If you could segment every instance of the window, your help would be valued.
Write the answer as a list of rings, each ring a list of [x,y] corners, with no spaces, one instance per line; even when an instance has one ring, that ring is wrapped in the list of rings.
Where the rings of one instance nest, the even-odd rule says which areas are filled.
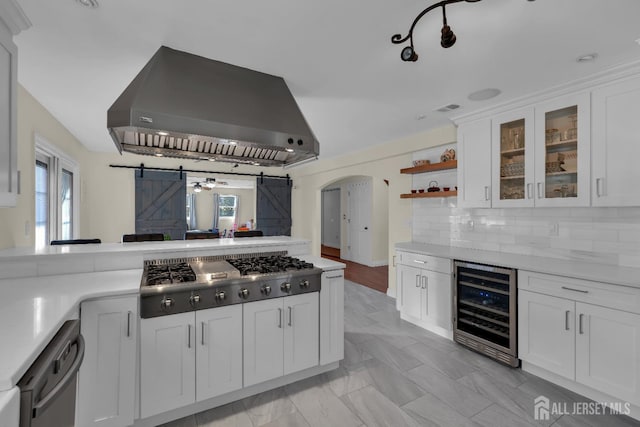
[[[237,196],[233,195],[219,195],[219,218],[234,218],[236,214],[237,202]]]
[[[78,220],[78,211],[79,207],[77,193],[79,178],[79,169],[76,162],[58,149],[45,141],[40,137],[36,135],[35,196],[35,243],[36,247],[43,247],[49,244],[50,240],[61,239],[72,239],[77,237],[79,227]]]

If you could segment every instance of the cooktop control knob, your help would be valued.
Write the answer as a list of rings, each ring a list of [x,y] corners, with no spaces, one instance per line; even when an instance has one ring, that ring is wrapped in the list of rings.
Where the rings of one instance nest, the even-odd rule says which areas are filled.
[[[285,292],[290,292],[291,288],[291,284],[287,282],[281,284],[281,290]]]
[[[242,288],[239,292],[239,296],[244,299],[247,299],[249,296],[249,290],[246,288]]]
[[[189,301],[191,305],[195,307],[198,303],[200,303],[201,298],[199,294],[192,294],[190,297]]]
[[[164,297],[161,301],[161,307],[167,309],[173,306],[174,304],[174,300],[170,298]]]
[[[226,295],[225,291],[219,291],[215,293],[215,299],[220,302],[224,301],[226,297]]]
[[[261,291],[264,295],[269,296],[272,290],[270,285],[264,285],[261,287]]]
[[[309,288],[310,284],[308,280],[304,280],[299,283],[300,288],[303,289]]]

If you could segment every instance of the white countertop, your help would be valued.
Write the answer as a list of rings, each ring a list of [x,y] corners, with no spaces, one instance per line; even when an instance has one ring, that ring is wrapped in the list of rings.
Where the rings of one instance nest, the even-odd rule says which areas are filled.
[[[10,389],[15,385],[65,321],[77,317],[79,305],[83,300],[108,296],[138,293],[142,274],[142,268],[126,270],[20,278],[0,280],[0,291],[2,295],[0,302],[0,341],[2,345],[0,352],[0,393]],[[342,269],[346,266],[341,263],[311,255],[298,255],[303,259],[326,271]]]
[[[399,250],[458,260],[468,261],[531,271],[619,285],[640,288],[640,266],[636,268],[608,265],[582,261],[567,260],[552,258],[513,254],[475,249],[462,248],[449,246],[406,242],[396,244],[395,248]]]
[[[79,303],[84,300],[104,296],[129,294],[138,292],[143,269],[117,271],[0,280],[0,291],[2,295],[0,302],[0,341],[2,345],[0,352],[0,391],[9,390],[15,385],[56,333],[64,321],[77,317]]]
[[[279,246],[285,244],[307,243],[308,240],[285,236],[270,236],[263,237],[227,238],[191,240],[179,240],[144,242],[90,244],[50,246],[39,248],[30,247],[12,248],[0,250],[0,259],[7,258],[35,257],[57,255],[80,254],[104,254],[141,252],[147,254],[151,254],[155,252],[180,252],[207,249],[241,248],[249,246],[258,247]]]

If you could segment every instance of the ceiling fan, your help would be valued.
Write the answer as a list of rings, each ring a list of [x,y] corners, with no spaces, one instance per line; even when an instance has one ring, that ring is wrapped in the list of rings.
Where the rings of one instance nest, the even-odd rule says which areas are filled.
[[[228,182],[222,181],[218,181],[214,178],[206,178],[204,182],[197,181],[190,184],[193,188],[193,192],[200,192],[203,190],[207,190],[207,191],[211,190],[216,187],[228,185]]]

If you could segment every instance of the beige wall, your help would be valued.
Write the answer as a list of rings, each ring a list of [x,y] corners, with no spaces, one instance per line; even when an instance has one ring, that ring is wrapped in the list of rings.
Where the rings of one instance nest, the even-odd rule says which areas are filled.
[[[411,191],[411,175],[400,174],[399,170],[410,166],[412,152],[456,141],[456,130],[454,126],[447,126],[438,129],[404,138],[358,152],[335,158],[323,160],[291,169],[294,185],[292,195],[293,236],[311,239],[312,252],[317,255],[320,251],[321,235],[321,189],[346,177],[359,176],[369,176],[373,178],[374,194],[386,194],[388,201],[388,236],[387,240],[377,244],[375,250],[384,253],[387,259],[391,260],[394,253],[394,244],[411,240],[411,226],[412,220],[411,199],[400,199],[400,194]],[[389,261],[389,286],[391,294],[395,294],[395,269]],[[381,206],[381,201],[374,196],[374,206]],[[389,187],[384,183],[385,179],[389,181]],[[380,190],[380,186],[385,186],[387,190]]]

